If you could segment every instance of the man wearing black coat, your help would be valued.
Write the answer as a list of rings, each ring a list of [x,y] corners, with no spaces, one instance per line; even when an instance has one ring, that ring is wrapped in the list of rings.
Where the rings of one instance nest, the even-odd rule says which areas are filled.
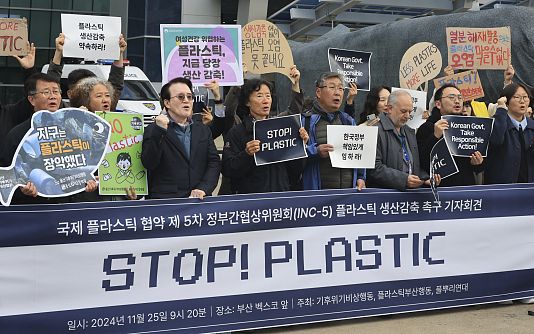
[[[430,165],[430,155],[433,147],[443,136],[443,131],[448,129],[448,123],[445,119],[441,119],[441,116],[450,115],[455,115],[462,116],[463,106],[463,98],[457,87],[451,84],[446,84],[438,89],[435,93],[434,98],[436,107],[432,110],[431,115],[424,124],[420,126],[416,134],[419,150],[420,163],[423,170],[429,173]],[[475,184],[475,174],[479,173],[483,170],[482,166],[483,158],[480,152],[476,151],[469,157],[463,157],[453,156],[459,172],[441,180],[440,186],[462,186]]]
[[[147,127],[145,131],[142,150],[142,162],[148,171],[149,198],[173,198],[196,197],[201,199],[212,193],[218,182],[220,170],[220,159],[209,128],[201,122],[193,122],[191,118],[193,109],[192,83],[186,78],[175,78],[163,86],[160,94],[166,113],[156,117],[155,122]]]

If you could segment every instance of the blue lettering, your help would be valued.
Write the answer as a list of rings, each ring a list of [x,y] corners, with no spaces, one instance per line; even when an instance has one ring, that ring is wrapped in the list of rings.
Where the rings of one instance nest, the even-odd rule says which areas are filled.
[[[305,269],[304,258],[304,253],[303,240],[297,240],[297,263],[298,275],[303,275],[316,274],[321,273],[321,269]]]
[[[345,271],[352,271],[351,250],[351,244],[343,237],[338,238],[331,238],[329,242],[325,245],[326,267],[326,272],[333,272],[333,261],[345,261]],[[333,252],[332,247],[337,243],[341,243],[344,247],[344,255],[340,256],[333,256]]]
[[[227,246],[211,247],[209,248],[207,268],[207,280],[209,284],[215,281],[215,268],[232,267],[236,262],[236,247],[229,245]],[[216,262],[217,252],[228,252],[227,260],[220,262]]]
[[[424,240],[423,243],[423,257],[425,260],[429,265],[440,264],[444,264],[444,259],[437,260],[433,260],[431,256],[430,255],[430,242],[433,237],[444,236],[445,236],[445,232],[430,232]]]
[[[159,265],[159,257],[161,256],[168,255],[171,253],[168,251],[162,251],[158,252],[150,252],[142,253],[141,256],[144,257],[149,257],[151,258],[151,262],[149,278],[149,287],[157,287],[157,276]]]
[[[269,242],[265,243],[265,278],[272,278],[272,271],[274,263],[282,263],[289,262],[292,257],[292,247],[289,241],[281,241],[277,242]],[[284,247],[284,256],[280,258],[273,258],[273,247]]]
[[[202,266],[203,256],[201,252],[197,249],[185,249],[180,252],[174,259],[173,277],[180,285],[184,284],[195,284],[202,275]],[[190,279],[185,279],[181,276],[181,272],[182,260],[188,254],[192,254],[195,258],[195,265],[194,269],[195,273],[191,277]]]
[[[110,255],[104,259],[103,270],[106,275],[125,275],[124,284],[112,286],[111,284],[111,280],[102,280],[102,286],[106,291],[127,290],[133,285],[134,281],[134,272],[129,269],[112,269],[113,264],[113,260],[126,259],[127,261],[127,265],[131,265],[135,264],[135,257],[131,254],[118,254],[114,255]]]
[[[400,260],[401,256],[400,247],[400,239],[404,238],[408,238],[410,236],[407,234],[392,234],[390,235],[385,235],[385,239],[393,239],[394,253],[394,267],[399,267],[401,266],[401,262]]]
[[[376,235],[372,235],[370,236],[361,236],[356,239],[356,252],[360,255],[374,255],[374,263],[372,264],[364,265],[361,259],[356,260],[356,266],[361,270],[374,269],[378,269],[381,264],[381,254],[377,249],[371,250],[363,250],[363,241],[374,241],[374,246],[381,246],[381,239]]]

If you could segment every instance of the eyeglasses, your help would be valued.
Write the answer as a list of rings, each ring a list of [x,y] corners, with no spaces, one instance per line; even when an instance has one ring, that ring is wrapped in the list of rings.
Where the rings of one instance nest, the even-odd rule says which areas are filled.
[[[463,101],[463,96],[460,94],[448,94],[450,95],[442,96],[442,98],[447,98],[451,100],[451,101],[455,101],[457,98],[459,101]]]
[[[47,89],[39,92],[34,92],[34,93],[30,95],[34,95],[41,94],[45,97],[48,98],[52,95],[61,95],[62,93],[62,91],[60,90],[49,90]]]
[[[527,95],[523,96],[519,96],[515,95],[512,97],[517,101],[519,102],[524,101],[529,101],[530,99],[531,98]]]
[[[181,102],[185,102],[184,101],[186,98],[190,101],[193,100],[193,95],[191,94],[178,94],[174,96],[169,97],[171,98],[169,99],[176,98]]]
[[[450,94],[448,95],[443,96],[440,98],[444,98],[445,97],[452,101],[456,100],[457,98],[459,102],[464,100],[464,97],[462,95],[458,94],[459,95],[454,94]]]
[[[319,88],[326,88],[331,91],[343,91],[344,89],[345,88],[341,85],[337,86],[319,86]]]

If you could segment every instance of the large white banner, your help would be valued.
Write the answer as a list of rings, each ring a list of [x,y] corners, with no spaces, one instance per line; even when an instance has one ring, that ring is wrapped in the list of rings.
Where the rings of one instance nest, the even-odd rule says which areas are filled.
[[[356,194],[352,189],[217,197],[199,201],[195,199],[113,202],[0,208],[0,328],[8,333],[35,333],[35,327],[49,333],[83,330],[118,333],[179,331],[187,333],[217,332],[442,308],[509,300],[534,296],[534,223],[534,209],[521,200],[534,196],[534,186],[527,184],[451,188],[440,190],[440,203],[434,200],[430,189],[402,192],[369,188]]]

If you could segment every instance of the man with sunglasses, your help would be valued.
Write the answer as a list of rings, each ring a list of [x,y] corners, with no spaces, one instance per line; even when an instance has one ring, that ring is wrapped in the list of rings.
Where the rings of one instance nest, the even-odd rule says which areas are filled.
[[[179,77],[170,81],[162,87],[160,94],[164,112],[155,118],[155,122],[147,127],[145,131],[142,149],[142,162],[148,172],[149,198],[176,198],[193,197],[202,199],[206,196],[211,194],[218,182],[220,170],[220,159],[209,128],[201,122],[192,122],[193,103],[192,84],[190,80]]]
[[[458,88],[452,84],[445,84],[436,90],[434,97],[435,105],[430,116],[424,124],[420,126],[417,132],[417,138],[421,167],[427,172],[429,172],[430,166],[430,155],[433,147],[443,136],[443,131],[448,129],[448,123],[445,119],[441,119],[441,116],[450,115],[462,116],[464,111],[463,98]],[[448,177],[441,182],[441,186],[457,186],[474,185],[476,182],[475,175],[483,171],[483,158],[480,152],[476,151],[469,157],[463,157],[453,156],[459,172]]]

